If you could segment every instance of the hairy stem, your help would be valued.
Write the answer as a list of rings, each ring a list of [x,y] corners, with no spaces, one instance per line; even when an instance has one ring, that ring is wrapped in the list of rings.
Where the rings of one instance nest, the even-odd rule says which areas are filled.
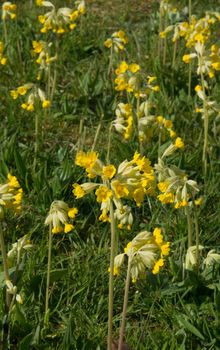
[[[114,270],[114,265],[115,245],[115,233],[116,235],[115,222],[114,214],[113,203],[111,199],[110,206],[110,212],[111,232],[111,245],[110,260],[110,264],[109,285],[109,293],[108,314],[108,342],[107,340],[108,345],[107,350],[112,350],[112,336],[113,308],[113,290]]]
[[[52,227],[50,223],[49,229],[49,233],[48,248],[48,256],[47,273],[46,289],[45,304],[45,315],[44,322],[46,323],[48,322],[48,318],[49,300],[49,294],[50,278],[51,260],[52,241]]]
[[[188,247],[189,249],[192,245],[192,221],[189,208],[187,205],[186,210],[187,220],[188,236]]]
[[[128,297],[130,281],[131,260],[131,259],[129,256],[128,263],[127,273],[125,285],[124,300],[123,307],[122,320],[120,329],[120,333],[118,350],[122,350],[123,340],[125,331],[126,317],[127,311]]]
[[[1,250],[3,265],[4,272],[5,278],[5,280],[10,280],[10,277],[8,268],[7,259],[7,255],[5,245],[4,236],[1,222],[0,224],[0,240]],[[6,305],[7,309],[9,309],[11,301],[11,297],[7,291],[6,292]]]

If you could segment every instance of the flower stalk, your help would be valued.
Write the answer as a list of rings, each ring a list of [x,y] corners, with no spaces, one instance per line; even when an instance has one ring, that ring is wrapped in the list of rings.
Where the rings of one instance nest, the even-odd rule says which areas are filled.
[[[112,326],[113,320],[113,290],[114,270],[114,265],[115,245],[115,233],[116,235],[115,222],[113,204],[112,199],[110,202],[110,213],[111,233],[111,241],[110,260],[110,264],[109,285],[109,292],[108,313],[108,350],[112,350],[112,332],[113,324]]]
[[[7,255],[5,245],[4,237],[2,227],[2,223],[0,223],[0,243],[2,256],[3,266],[5,277],[6,282],[7,280],[9,281],[10,279],[8,267],[7,260]],[[6,307],[9,309],[11,301],[11,299],[9,294],[6,290]]]
[[[48,256],[47,273],[46,291],[45,300],[45,312],[44,323],[47,324],[49,319],[49,314],[48,316],[49,308],[49,294],[50,278],[51,260],[52,241],[52,225],[50,222],[49,228],[49,232],[48,249]]]
[[[124,298],[123,309],[121,325],[120,330],[119,343],[118,350],[122,350],[124,334],[125,332],[126,317],[127,311],[128,297],[130,282],[130,277],[131,263],[131,259],[129,256],[128,261],[127,274],[126,278],[125,287]]]
[[[192,222],[189,208],[187,205],[186,210],[187,220],[188,236],[188,247],[189,249],[192,245]]]

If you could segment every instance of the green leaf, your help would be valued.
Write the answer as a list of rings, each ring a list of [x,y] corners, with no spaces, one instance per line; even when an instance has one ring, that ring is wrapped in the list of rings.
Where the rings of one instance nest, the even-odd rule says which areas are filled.
[[[183,314],[180,314],[176,315],[176,317],[181,326],[182,326],[193,334],[197,336],[199,338],[203,340],[205,339],[204,337],[197,328],[190,323],[187,319],[187,316]]]
[[[25,164],[25,162],[20,153],[17,147],[15,147],[14,150],[14,157],[17,169],[20,175],[23,179],[25,179],[27,171]]]
[[[30,350],[30,346],[32,341],[32,338],[33,336],[31,332],[30,334],[26,335],[21,341],[19,345],[19,350]]]

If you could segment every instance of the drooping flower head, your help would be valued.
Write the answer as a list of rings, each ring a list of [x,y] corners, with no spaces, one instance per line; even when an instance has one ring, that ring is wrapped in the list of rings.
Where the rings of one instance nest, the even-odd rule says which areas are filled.
[[[78,213],[78,209],[76,208],[71,208],[64,202],[59,200],[55,200],[51,205],[49,213],[45,221],[45,225],[52,225],[52,233],[55,234],[62,233],[60,232],[68,233],[73,230],[74,226],[73,225],[70,221],[71,218],[73,221]]]
[[[21,210],[21,206],[23,191],[16,177],[12,175],[9,173],[7,177],[7,182],[3,184],[0,184],[0,219],[4,219],[4,209],[11,209],[15,211],[15,212],[19,212]]]
[[[147,269],[154,274],[158,274],[160,270],[164,265],[164,257],[168,255],[170,251],[170,242],[165,242],[160,228],[155,228],[152,235],[152,232],[144,231],[140,232],[132,241],[128,243],[124,249],[124,253],[116,256],[114,262],[115,272],[116,270],[118,275],[121,267],[123,263],[125,255],[130,259],[131,267],[131,277],[133,282],[136,282],[137,280],[146,276],[146,271]]]

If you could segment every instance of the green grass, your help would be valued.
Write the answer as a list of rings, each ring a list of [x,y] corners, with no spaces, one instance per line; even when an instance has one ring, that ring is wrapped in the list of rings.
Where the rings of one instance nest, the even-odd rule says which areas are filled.
[[[44,136],[41,140],[35,174],[32,171],[35,138],[34,131],[34,115],[20,109],[20,102],[11,100],[9,91],[26,82],[35,82],[37,67],[31,54],[32,40],[41,38],[36,18],[40,10],[30,6],[30,1],[23,4],[18,3],[18,22],[8,23],[9,40],[7,49],[8,65],[0,67],[0,113],[1,117],[0,140],[0,174],[2,181],[10,170],[18,178],[24,191],[24,208],[18,217],[11,216],[3,228],[8,249],[21,236],[28,233],[34,246],[23,258],[19,272],[18,289],[24,299],[24,305],[16,304],[12,310],[10,332],[10,349],[97,350],[106,349],[108,305],[108,277],[110,234],[110,226],[98,221],[99,208],[92,194],[75,202],[71,192],[71,185],[76,182],[85,182],[84,172],[73,164],[79,139],[79,124],[83,121],[83,146],[86,151],[91,148],[99,122],[102,128],[95,148],[104,162],[106,155],[109,124],[114,118],[116,105],[122,98],[115,92],[107,75],[109,51],[103,47],[103,41],[117,29],[125,30],[129,38],[125,59],[140,63],[144,73],[157,76],[161,91],[154,100],[156,113],[172,120],[177,134],[183,138],[187,148],[177,156],[170,157],[170,163],[175,164],[186,170],[190,177],[198,182],[204,201],[199,211],[199,230],[201,243],[207,251],[211,249],[219,250],[220,241],[219,190],[220,183],[219,156],[219,119],[216,120],[217,135],[213,136],[212,123],[210,121],[209,146],[209,174],[205,186],[201,164],[203,138],[201,117],[194,112],[196,97],[193,89],[198,83],[197,74],[192,75],[192,97],[187,101],[187,68],[182,61],[184,47],[180,44],[175,69],[171,69],[172,49],[170,45],[167,55],[167,64],[163,66],[156,55],[158,32],[158,2],[117,2],[89,1],[86,15],[75,31],[60,39],[60,56],[57,64],[58,74],[54,100],[46,124],[41,114],[41,121],[44,126]],[[219,267],[204,273],[202,267],[199,272],[185,273],[184,280],[182,266],[187,248],[187,222],[184,214],[160,203],[153,198],[145,199],[143,207],[137,208],[133,205],[135,221],[131,232],[119,232],[119,252],[143,228],[151,229],[157,226],[164,227],[166,239],[172,242],[171,254],[162,273],[156,277],[149,274],[144,280],[132,285],[130,289],[126,329],[126,341],[132,350],[161,349],[185,350],[220,349],[220,300]],[[64,200],[79,209],[75,230],[67,235],[58,235],[53,237],[50,295],[50,321],[48,327],[44,327],[48,229],[43,225],[51,203],[55,199]],[[137,142],[125,142],[114,132],[112,136],[110,159],[116,166],[125,159],[131,159],[137,148]],[[116,278],[114,284],[115,301],[114,306],[114,338],[118,338],[123,301],[125,269],[122,275]],[[215,9],[216,1],[205,4],[198,1],[193,4],[193,13],[201,15],[209,8]],[[157,139],[152,144],[146,145],[145,152],[154,165],[157,160]],[[1,272],[1,318],[0,327],[3,326],[5,288],[3,272]],[[212,98],[219,102],[219,77],[217,77]],[[174,1],[180,9],[187,5],[186,1]],[[49,39],[54,42],[55,36]],[[57,1],[60,6],[64,3]]]

